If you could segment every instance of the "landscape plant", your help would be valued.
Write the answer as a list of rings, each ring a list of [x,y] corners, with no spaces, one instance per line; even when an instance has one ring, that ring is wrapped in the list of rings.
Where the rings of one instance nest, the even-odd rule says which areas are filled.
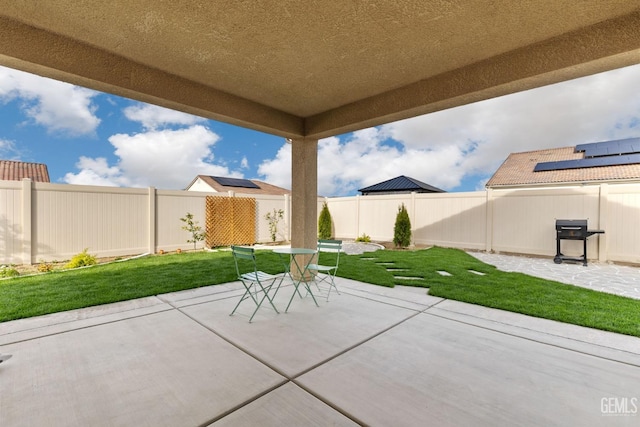
[[[187,240],[187,243],[193,243],[195,252],[197,243],[204,240],[206,237],[206,231],[203,231],[201,226],[198,225],[198,221],[194,221],[194,215],[188,212],[184,217],[179,219],[185,224],[181,228],[191,234],[191,238]]]
[[[328,206],[326,202],[324,202],[321,210],[318,222],[318,235],[320,239],[331,239],[332,235],[332,218]]]
[[[83,251],[73,256],[71,260],[63,267],[66,269],[73,269],[88,266],[95,265],[97,262],[96,256],[92,255],[88,253],[88,248],[85,248]]]
[[[4,266],[0,266],[0,278],[5,278],[16,277],[20,275],[20,273],[14,268],[9,266],[3,265]]]
[[[53,263],[46,262],[42,261],[37,267],[37,271],[41,273],[46,273],[51,272],[54,270],[54,266]]]
[[[355,239],[356,242],[360,242],[367,243],[371,242],[370,236],[364,233],[363,234]]]
[[[265,218],[268,222],[271,241],[275,243],[277,234],[279,221],[284,218],[284,211],[281,209],[277,210],[274,208],[272,212],[265,213]]]
[[[411,242],[411,224],[409,215],[403,202],[398,209],[394,229],[394,237],[393,241],[396,247],[403,248],[410,246]]]

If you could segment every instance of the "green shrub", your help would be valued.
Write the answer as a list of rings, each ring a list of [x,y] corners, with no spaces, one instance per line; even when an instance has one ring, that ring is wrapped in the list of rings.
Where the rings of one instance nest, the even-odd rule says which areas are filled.
[[[19,276],[20,274],[16,269],[8,266],[2,265],[4,266],[0,266],[0,278],[7,278]]]
[[[95,265],[97,263],[96,256],[88,254],[88,248],[85,248],[81,253],[74,255],[70,261],[63,267],[66,269],[70,269],[77,268],[85,266]]]
[[[393,241],[396,247],[405,248],[411,245],[411,225],[409,215],[403,202],[399,208],[394,228],[394,239]]]
[[[332,220],[331,215],[326,202],[324,202],[319,218],[318,223],[318,235],[320,239],[331,239],[332,235]]]
[[[363,233],[362,236],[359,237],[354,241],[358,242],[362,242],[367,243],[371,242],[370,236],[366,235],[368,234]]]

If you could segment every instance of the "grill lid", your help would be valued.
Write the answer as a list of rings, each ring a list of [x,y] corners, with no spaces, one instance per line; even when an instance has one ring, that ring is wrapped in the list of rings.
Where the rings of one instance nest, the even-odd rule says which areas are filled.
[[[582,229],[582,228],[586,229],[587,227],[587,220],[568,220],[558,219],[560,220],[556,220],[556,228],[557,230],[566,229]]]

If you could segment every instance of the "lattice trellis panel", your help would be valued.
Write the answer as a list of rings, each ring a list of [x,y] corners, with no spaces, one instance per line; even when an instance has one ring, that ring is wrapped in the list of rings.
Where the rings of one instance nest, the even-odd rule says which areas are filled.
[[[256,241],[256,211],[257,207],[256,200],[252,198],[211,196],[206,196],[206,229],[207,233],[206,242],[208,247],[227,246],[237,244],[254,244]]]

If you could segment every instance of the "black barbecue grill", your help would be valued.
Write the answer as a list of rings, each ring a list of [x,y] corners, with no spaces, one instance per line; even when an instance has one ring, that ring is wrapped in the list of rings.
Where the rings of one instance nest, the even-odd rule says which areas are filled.
[[[556,220],[556,232],[557,252],[554,261],[556,264],[560,264],[564,260],[583,262],[583,266],[587,266],[587,238],[595,234],[603,234],[604,230],[588,230],[587,225],[587,220]],[[570,257],[564,256],[561,252],[561,240],[583,240],[583,255],[580,257]]]

